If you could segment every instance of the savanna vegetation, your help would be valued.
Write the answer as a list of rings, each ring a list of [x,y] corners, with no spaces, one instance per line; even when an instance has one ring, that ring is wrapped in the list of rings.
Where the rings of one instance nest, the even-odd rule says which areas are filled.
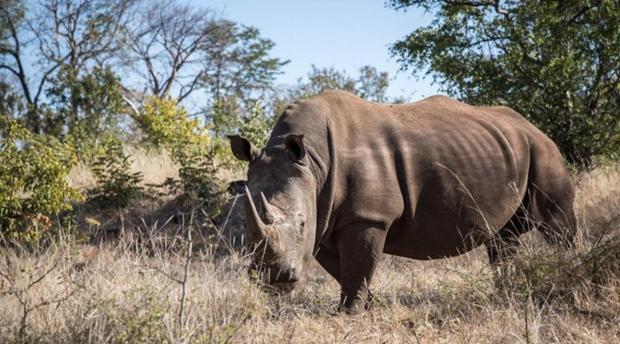
[[[249,251],[244,245],[243,217],[236,197],[227,193],[228,182],[243,178],[245,166],[232,157],[225,135],[239,133],[260,146],[265,143],[276,118],[290,102],[331,89],[343,89],[377,102],[406,102],[407,97],[388,97],[389,74],[367,65],[352,74],[329,66],[314,66],[295,85],[279,86],[274,82],[288,61],[273,55],[274,42],[254,28],[224,18],[212,9],[189,6],[179,1],[103,0],[0,0],[0,308],[0,342],[527,342],[620,342],[620,239],[620,116],[620,3],[616,1],[388,1],[396,11],[422,6],[435,20],[391,46],[405,70],[430,73],[445,92],[473,104],[508,104],[527,117],[554,139],[573,168],[578,191],[579,239],[574,252],[557,252],[530,234],[514,261],[492,270],[482,250],[452,259],[424,263],[386,256],[374,284],[375,301],[369,312],[354,316],[335,314],[339,286],[315,264],[307,274],[305,283],[292,294],[280,294],[257,285],[246,275]]]
[[[524,1],[498,0],[468,1],[418,0],[390,0],[389,4],[395,9],[404,10],[414,7],[422,8],[435,18],[430,24],[419,28],[391,46],[391,50],[404,66],[427,71],[445,92],[473,104],[493,104],[509,106],[525,116],[548,134],[560,148],[569,162],[576,165],[590,167],[603,156],[616,158],[620,147],[620,117],[617,112],[620,107],[620,59],[617,53],[620,48],[620,3],[616,0]]]

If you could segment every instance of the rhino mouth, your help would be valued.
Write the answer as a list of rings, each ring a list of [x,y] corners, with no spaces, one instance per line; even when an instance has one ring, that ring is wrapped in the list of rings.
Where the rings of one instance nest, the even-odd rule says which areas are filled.
[[[265,274],[260,275],[262,276],[256,278],[256,280],[263,284],[264,284],[279,288],[282,287],[288,287],[297,285],[299,283],[299,279],[280,278],[279,276],[273,277],[267,273]]]
[[[253,278],[254,281],[264,290],[271,293],[282,294],[282,293],[286,294],[294,291],[300,283],[299,281],[289,282],[271,282],[265,279],[261,278]]]
[[[263,287],[270,290],[275,290],[289,292],[291,291],[299,284],[300,280],[297,276],[288,273],[282,272],[275,274],[271,272],[277,269],[258,269],[254,266],[250,266],[249,273],[250,279],[254,281]]]

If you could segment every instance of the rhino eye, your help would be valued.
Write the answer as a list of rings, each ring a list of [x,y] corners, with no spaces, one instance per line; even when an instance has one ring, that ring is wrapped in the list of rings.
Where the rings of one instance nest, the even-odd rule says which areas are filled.
[[[294,231],[296,235],[298,238],[302,238],[305,231],[305,221],[303,220],[301,220],[297,223],[300,225],[295,227],[297,228],[294,228]]]

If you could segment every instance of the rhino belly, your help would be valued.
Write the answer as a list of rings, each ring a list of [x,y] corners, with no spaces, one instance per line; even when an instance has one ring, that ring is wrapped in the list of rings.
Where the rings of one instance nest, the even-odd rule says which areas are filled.
[[[447,170],[442,167],[436,169],[431,178],[427,179],[414,199],[408,200],[403,216],[394,222],[388,231],[385,248],[386,253],[418,259],[431,259],[455,256],[477,247],[486,241],[509,221],[521,204],[526,190],[526,178],[515,178],[516,173],[508,168],[495,164],[494,173],[481,176],[478,171],[490,171],[491,167],[460,169],[456,165]]]
[[[448,219],[440,221],[434,220],[432,224],[428,222],[402,228],[393,227],[386,241],[384,252],[389,254],[422,260],[437,259],[457,256],[467,252],[481,245],[488,239],[488,235],[484,229],[473,224],[469,223],[462,223]]]

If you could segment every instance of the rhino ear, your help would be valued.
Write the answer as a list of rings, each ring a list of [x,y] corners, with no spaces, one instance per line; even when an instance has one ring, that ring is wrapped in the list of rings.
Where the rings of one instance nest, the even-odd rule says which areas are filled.
[[[234,156],[241,160],[248,161],[250,162],[256,159],[261,152],[250,142],[246,139],[238,135],[229,135],[228,137],[230,141],[232,151]]]
[[[294,161],[300,162],[304,159],[306,152],[304,144],[304,139],[303,141],[304,135],[302,134],[289,134],[285,139],[285,146],[289,154]]]

